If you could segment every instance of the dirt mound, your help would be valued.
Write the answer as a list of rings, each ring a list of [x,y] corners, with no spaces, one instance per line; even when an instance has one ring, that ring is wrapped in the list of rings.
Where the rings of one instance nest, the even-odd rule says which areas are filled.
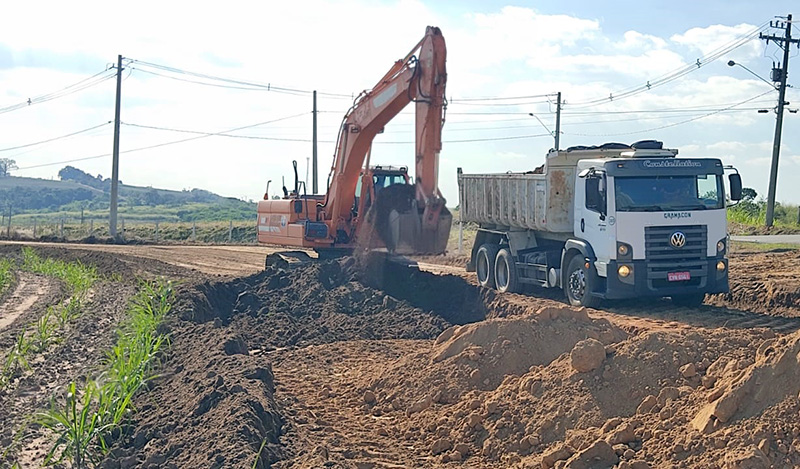
[[[428,308],[421,308],[392,294],[366,286],[357,280],[360,272],[353,257],[347,259],[308,264],[297,268],[277,267],[244,279],[227,283],[205,283],[197,287],[198,292],[191,306],[183,310],[183,318],[196,321],[215,320],[248,331],[248,341],[256,348],[269,350],[289,346],[303,346],[345,340],[391,338],[421,339],[434,337],[451,324],[450,309],[427,303]],[[425,298],[424,291],[417,296]],[[453,278],[458,282],[464,283],[461,279]],[[270,327],[264,327],[265,320]]]
[[[564,308],[544,308],[538,316],[491,321],[447,329],[428,350],[406,356],[356,392],[369,394],[366,412],[387,419],[387,433],[443,462],[473,460],[473,464],[503,467],[661,467],[682,464],[692,467],[708,465],[728,458],[731,468],[761,454],[780,467],[800,464],[800,456],[792,445],[800,445],[800,426],[796,422],[798,403],[797,350],[800,339],[778,341],[771,332],[760,330],[743,331],[736,336],[717,331],[691,333],[649,332],[630,337],[609,323],[588,318],[585,312]],[[695,430],[691,422],[714,394],[720,356],[729,360],[731,377],[720,379],[716,386],[739,386],[730,399],[748,404],[736,406],[735,422],[711,435]],[[585,373],[575,369],[572,356],[585,340],[603,342],[606,354],[599,366]],[[768,340],[761,348],[755,362],[751,344]],[[758,392],[756,383],[772,390]]]
[[[731,270],[730,293],[717,295],[709,295],[707,302],[711,304],[720,305],[746,310],[790,317],[800,317],[800,285],[797,281],[800,262],[800,249],[786,252],[777,252],[757,253],[747,256],[735,257],[731,262]]]
[[[251,467],[262,443],[266,442],[257,467],[268,467],[285,456],[279,440],[287,428],[276,399],[270,356],[276,350],[365,339],[433,339],[452,324],[447,318],[456,314],[451,306],[428,297],[426,310],[359,282],[364,273],[352,258],[296,266],[276,266],[256,275],[228,282],[208,282],[183,288],[175,320],[171,325],[173,344],[162,378],[154,382],[151,390],[140,398],[134,430],[121,443],[105,467],[119,467],[129,463],[162,467],[209,467]],[[427,293],[423,288],[415,297],[424,299],[427,294],[440,296],[441,290]],[[470,288],[462,279],[454,278],[449,282],[460,282]]]

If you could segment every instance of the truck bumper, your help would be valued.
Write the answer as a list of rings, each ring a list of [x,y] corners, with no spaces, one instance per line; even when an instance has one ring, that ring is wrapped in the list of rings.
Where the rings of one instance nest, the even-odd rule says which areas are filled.
[[[607,278],[600,281],[605,280],[605,291],[596,292],[597,295],[607,299],[621,299],[645,296],[654,297],[700,294],[727,293],[729,289],[728,276],[728,262],[726,258],[706,258],[702,274],[693,274],[689,280],[669,281],[664,278],[653,278],[657,277],[666,277],[666,273],[654,274],[655,267],[644,260],[630,261],[626,262],[610,261],[607,270]],[[623,264],[632,267],[633,273],[626,278],[618,276],[618,267]],[[718,261],[724,261],[725,269],[721,271],[717,270]]]

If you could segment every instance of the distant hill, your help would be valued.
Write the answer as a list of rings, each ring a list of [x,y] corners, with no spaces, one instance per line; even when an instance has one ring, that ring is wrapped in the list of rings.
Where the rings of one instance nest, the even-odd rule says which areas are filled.
[[[53,180],[8,176],[0,178],[0,210],[5,214],[10,206],[14,214],[38,214],[79,212],[83,211],[100,212],[107,210],[110,204],[110,191],[111,181],[100,176],[96,177],[68,165],[58,173],[61,180]],[[146,219],[149,212],[156,220],[169,213],[169,218],[181,221],[217,221],[255,219],[255,203],[221,196],[205,190],[197,189],[178,191],[128,185],[119,183],[119,201],[120,213],[130,212]]]

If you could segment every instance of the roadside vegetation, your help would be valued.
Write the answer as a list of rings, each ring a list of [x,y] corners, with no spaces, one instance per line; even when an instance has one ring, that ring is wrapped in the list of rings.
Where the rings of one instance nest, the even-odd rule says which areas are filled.
[[[49,307],[36,321],[28,325],[20,331],[12,347],[6,351],[0,370],[0,389],[7,387],[12,379],[31,369],[28,361],[31,355],[46,352],[51,345],[59,342],[69,323],[78,318],[82,312],[82,308],[89,290],[99,278],[95,267],[84,265],[78,261],[70,262],[40,257],[32,248],[24,247],[22,251],[23,258],[21,270],[53,277],[62,280],[67,287],[68,297],[57,304]],[[7,265],[9,275],[14,266],[13,262],[7,259],[2,263]]]
[[[111,444],[123,434],[123,426],[134,410],[133,397],[155,374],[160,365],[160,358],[169,344],[169,336],[158,328],[172,307],[174,292],[170,281],[160,280],[153,282],[141,281],[127,308],[124,319],[116,328],[114,346],[105,352],[105,359],[90,367],[90,376],[77,376],[51,399],[48,406],[30,417],[24,428],[17,432],[10,447],[0,449],[0,461],[13,462],[13,455],[31,436],[30,429],[44,428],[46,438],[53,437],[44,459],[44,465],[66,466],[76,469],[94,467],[108,451]],[[60,279],[66,285],[67,298],[46,308],[37,320],[29,323],[16,335],[13,345],[0,355],[0,391],[15,383],[25,373],[36,373],[39,354],[45,354],[55,343],[69,348],[66,331],[83,313],[90,289],[100,278],[95,267],[85,265],[78,261],[70,262],[40,256],[35,250],[25,247],[18,265],[7,259],[2,264],[10,274],[16,269]]]
[[[5,258],[0,260],[0,295],[2,295],[13,282],[14,278],[13,270],[14,264],[10,259]]]
[[[748,188],[743,188],[743,199],[735,205],[730,207],[727,212],[732,234],[758,234],[767,231],[765,227],[767,201],[762,197],[758,197],[755,190]],[[798,211],[800,207],[793,205],[776,202],[774,210],[773,231],[779,230],[783,233],[800,232],[800,224],[798,224]]]
[[[173,291],[170,282],[141,283],[139,291],[131,302],[126,320],[119,326],[117,344],[107,354],[103,372],[81,384],[74,381],[69,384],[62,397],[53,397],[48,410],[38,413],[35,417],[35,422],[54,433],[57,438],[46,455],[45,463],[49,465],[69,461],[74,469],[81,469],[97,463],[108,451],[114,435],[133,410],[132,401],[134,395],[149,380],[153,378],[158,367],[160,354],[169,344],[168,335],[158,332],[158,327],[172,307]]]

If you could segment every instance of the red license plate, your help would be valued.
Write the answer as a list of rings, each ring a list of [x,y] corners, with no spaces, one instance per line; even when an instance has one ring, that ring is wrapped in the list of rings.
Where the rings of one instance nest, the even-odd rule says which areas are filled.
[[[675,281],[683,281],[690,280],[690,272],[671,272],[667,274],[668,281],[672,282]]]

